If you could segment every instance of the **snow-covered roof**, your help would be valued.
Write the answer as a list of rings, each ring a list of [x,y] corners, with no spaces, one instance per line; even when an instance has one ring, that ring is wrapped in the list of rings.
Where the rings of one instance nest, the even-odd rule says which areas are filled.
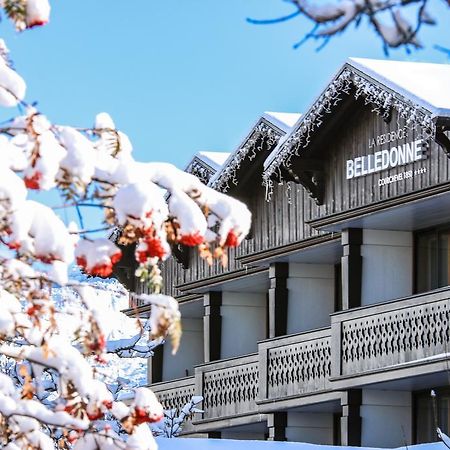
[[[450,64],[439,64],[420,62],[412,62],[358,58],[349,58],[348,64],[366,74],[387,87],[401,94],[427,109],[434,114],[438,116],[450,116]]]
[[[307,146],[313,135],[324,121],[323,120],[340,101],[348,95],[358,98],[362,97],[366,103],[372,105],[373,111],[387,119],[393,109],[408,122],[413,121],[415,125],[419,124],[427,135],[434,134],[434,117],[450,117],[450,64],[438,64],[350,58],[340,69],[327,86],[314,101],[306,113],[299,118],[289,132],[278,143],[264,162],[263,183],[269,187],[273,185],[271,178],[280,166],[289,163],[291,157],[298,152],[300,147]]]
[[[301,113],[296,113],[276,112],[266,111],[263,115],[264,119],[265,118],[275,125],[287,132],[293,127],[301,116]]]
[[[251,160],[256,156],[256,152],[262,150],[261,146],[256,146],[258,139],[262,137],[275,144],[292,129],[302,115],[298,113],[272,112],[264,112],[251,128],[249,133],[240,143],[236,150],[230,154],[224,163],[221,169],[216,172],[210,179],[209,184],[213,188],[226,191],[229,187],[229,181],[234,180],[236,173],[239,169],[243,160],[247,158]]]
[[[226,152],[199,151],[193,157],[185,168],[185,171],[194,175],[198,177],[203,183],[207,184],[213,175],[219,171],[231,153]]]
[[[195,156],[196,156],[207,164],[214,169],[217,170],[222,167],[225,162],[230,155],[230,152],[207,151],[198,151]]]

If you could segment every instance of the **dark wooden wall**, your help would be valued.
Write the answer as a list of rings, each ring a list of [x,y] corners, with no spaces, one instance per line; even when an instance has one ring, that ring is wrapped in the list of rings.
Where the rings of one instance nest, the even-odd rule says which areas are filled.
[[[165,293],[176,296],[182,292],[174,287],[213,277],[245,268],[235,259],[325,234],[312,228],[308,222],[346,211],[428,188],[449,181],[450,161],[440,147],[432,140],[428,153],[428,159],[411,164],[390,169],[350,180],[346,180],[346,160],[371,153],[420,138],[420,130],[410,130],[407,138],[398,142],[394,141],[386,145],[368,148],[369,139],[404,126],[404,120],[394,115],[388,124],[368,106],[359,101],[351,100],[350,106],[337,113],[341,117],[333,117],[333,126],[323,126],[303,153],[306,157],[320,159],[325,162],[325,200],[323,205],[317,206],[302,186],[291,182],[283,185],[275,184],[271,200],[267,202],[265,188],[258,182],[253,183],[250,193],[247,182],[245,200],[253,213],[251,237],[247,239],[236,249],[230,249],[228,266],[224,268],[217,260],[210,266],[199,258],[195,249],[191,251],[188,270],[172,257],[164,263],[162,269],[165,282]],[[377,179],[419,167],[426,167],[427,173],[380,187]],[[294,159],[294,165],[301,164],[301,157]],[[240,195],[239,186],[235,190],[235,194]],[[138,292],[143,288],[137,285]]]
[[[312,219],[315,215],[317,208],[302,186],[290,182],[290,189],[286,189],[286,185],[276,185],[270,202],[266,202],[264,186],[257,186],[248,204],[253,213],[251,238],[245,239],[237,249],[229,249],[228,265],[224,268],[219,261],[215,261],[211,267],[203,260],[199,258],[195,249],[191,251],[188,269],[183,269],[182,265],[172,257],[163,263],[162,271],[165,282],[165,293],[176,296],[181,294],[174,286],[201,280],[244,268],[236,258],[293,243],[322,234],[316,231],[304,222]]]
[[[369,149],[368,145],[369,139],[395,130],[406,125],[404,119],[399,119],[395,113],[388,124],[379,116],[371,111],[370,107],[360,105],[340,123],[339,131],[327,136],[327,143],[314,151],[319,152],[326,165],[325,204],[319,208],[317,219],[349,210],[425,189],[429,187],[438,185],[449,181],[450,160],[435,141],[431,140],[427,159],[348,180],[346,178],[346,160],[372,153],[421,138],[421,129],[410,130],[407,138]],[[415,170],[422,167],[426,168],[426,173],[415,176],[383,186],[378,186],[378,179],[410,170]]]

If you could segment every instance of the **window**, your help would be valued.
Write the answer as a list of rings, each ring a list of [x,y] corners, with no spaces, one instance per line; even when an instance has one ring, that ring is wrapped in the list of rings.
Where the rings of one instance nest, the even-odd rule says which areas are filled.
[[[416,292],[422,292],[442,287],[450,284],[450,227],[438,229],[418,233],[416,240]]]

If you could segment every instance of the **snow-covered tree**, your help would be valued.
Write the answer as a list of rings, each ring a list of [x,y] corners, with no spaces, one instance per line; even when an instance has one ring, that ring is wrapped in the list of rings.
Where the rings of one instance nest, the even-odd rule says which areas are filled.
[[[8,450],[68,448],[81,449],[156,449],[149,425],[163,419],[163,408],[149,389],[137,388],[129,402],[122,402],[116,394],[123,386],[121,379],[110,382],[103,369],[108,363],[108,353],[130,356],[150,354],[154,342],[169,337],[176,352],[181,335],[180,316],[176,299],[160,294],[162,281],[158,264],[170,255],[172,244],[197,247],[201,255],[209,260],[215,257],[224,258],[227,247],[239,245],[249,230],[250,213],[244,204],[207,187],[195,177],[167,164],[136,161],[132,155],[132,146],[127,136],[117,128],[107,113],[98,114],[91,129],[55,124],[40,111],[26,102],[26,83],[12,67],[6,44],[2,41],[0,47],[0,106],[8,108],[18,107],[19,114],[0,128],[0,281],[0,353],[3,357],[0,376],[0,446]],[[152,305],[149,319],[134,335],[115,337],[106,331],[105,308],[95,288],[82,279],[68,279],[68,269],[76,262],[88,275],[108,277],[121,257],[121,250],[108,237],[93,237],[100,229],[107,233],[118,229],[118,244],[136,246],[137,275],[151,286],[153,293],[140,296],[139,301]],[[57,190],[64,201],[63,208],[74,208],[81,214],[84,207],[96,207],[104,211],[104,223],[95,230],[64,223],[52,208],[29,198],[30,191],[44,191]],[[49,21],[50,7],[48,0],[3,0],[0,4],[19,30],[45,24]],[[51,295],[55,285],[70,289],[70,295]],[[147,342],[141,342],[147,332]]]
[[[403,47],[407,50],[422,47],[419,37],[422,27],[428,25],[435,25],[437,21],[429,12],[431,0],[284,0],[293,5],[293,12],[285,16],[272,19],[247,19],[252,24],[271,24],[285,22],[301,15],[311,21],[312,27],[293,48],[297,48],[309,39],[315,39],[320,41],[322,46],[328,43],[331,38],[345,31],[352,25],[357,27],[362,23],[371,29],[381,40],[385,53],[390,49],[394,48]],[[446,6],[450,7],[450,1],[443,0]]]

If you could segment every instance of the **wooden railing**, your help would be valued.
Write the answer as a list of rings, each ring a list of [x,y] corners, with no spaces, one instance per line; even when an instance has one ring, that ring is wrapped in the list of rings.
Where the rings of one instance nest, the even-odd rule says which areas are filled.
[[[197,381],[198,392],[202,392],[204,399],[203,405],[204,413],[204,420],[217,418],[230,417],[257,412],[257,407],[256,400],[258,396],[259,373],[258,370],[258,354],[253,354],[247,356],[211,363],[199,366],[195,370],[195,374]]]
[[[441,290],[417,295],[391,302],[372,306],[354,309],[332,315],[332,351],[333,357],[332,368],[333,376],[356,375],[435,357],[449,352],[450,336],[450,289]]]
[[[428,371],[428,364],[445,363],[450,349],[450,289],[448,288],[389,302],[331,314],[331,327],[258,342],[258,353],[200,365],[195,368],[195,376],[174,381],[156,384],[152,386],[165,408],[182,407],[194,394],[203,396],[203,414],[195,417],[192,430],[211,427],[210,422],[222,421],[225,427],[230,419],[273,411],[277,403],[288,400],[290,407],[315,401],[307,396],[316,395],[333,397],[346,389],[403,377],[417,376]]]
[[[267,340],[259,343],[260,385],[260,400],[283,398],[301,395],[329,389],[329,379],[331,372],[331,328]]]
[[[151,388],[164,408],[165,410],[174,409],[179,410],[190,401],[195,394],[195,380],[194,376],[184,378],[168,382],[157,383],[152,385]],[[183,428],[183,432],[192,432],[192,417],[189,417]]]

